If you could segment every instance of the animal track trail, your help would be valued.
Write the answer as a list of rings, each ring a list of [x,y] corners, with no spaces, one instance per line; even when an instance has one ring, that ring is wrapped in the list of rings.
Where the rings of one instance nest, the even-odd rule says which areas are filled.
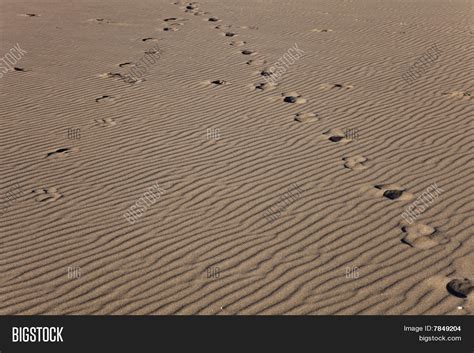
[[[48,152],[45,158],[53,159],[66,157],[67,156],[71,153],[75,153],[79,151],[80,149],[76,147],[71,147],[73,148],[61,148]]]
[[[62,197],[64,196],[62,194],[58,192],[56,187],[52,187],[50,188],[38,188],[33,190],[32,193],[36,194],[35,198],[35,202],[51,202],[56,201]]]
[[[423,224],[415,223],[415,224],[407,226],[402,227],[402,231],[407,234],[401,239],[402,243],[406,244],[412,247],[425,250],[425,249],[429,249],[439,245],[444,245],[448,243],[449,239],[444,236],[436,229],[430,226]]]
[[[363,156],[359,155],[356,156],[346,157],[343,158],[344,163],[344,167],[355,171],[366,169],[368,167],[364,164],[369,160]]]

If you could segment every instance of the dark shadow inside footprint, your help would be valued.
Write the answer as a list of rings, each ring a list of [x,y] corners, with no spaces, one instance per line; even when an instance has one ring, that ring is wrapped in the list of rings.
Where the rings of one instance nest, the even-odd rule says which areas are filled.
[[[213,80],[215,81],[211,81],[211,83],[217,85],[221,85],[225,84],[225,81],[223,80]]]
[[[386,190],[383,195],[383,196],[392,200],[396,200],[397,199],[403,194],[404,190]]]
[[[334,87],[339,88],[341,88],[344,87],[340,84],[335,84]]]
[[[95,99],[96,102],[107,101],[112,100],[113,98],[113,97],[105,95],[101,97]]]
[[[119,67],[122,67],[133,66],[135,65],[131,62],[127,62],[119,64]]]
[[[55,151],[51,152],[48,153],[46,157],[47,158],[53,155],[67,152],[71,149],[69,148],[60,148]]]
[[[251,55],[253,52],[254,51],[248,50],[243,50],[240,52],[244,55]]]
[[[163,20],[166,22],[171,21],[175,21],[178,19],[173,17],[171,18],[167,18]]]
[[[38,17],[38,15],[36,14],[30,13],[25,14],[30,17]]]
[[[25,72],[26,70],[22,68],[18,67],[14,67],[15,72],[16,71]]]
[[[284,97],[283,101],[287,103],[294,103],[298,100],[297,99],[296,97],[288,96],[286,97]]]
[[[343,138],[343,136],[332,136],[328,139],[332,142],[338,142],[342,140]]]
[[[449,293],[457,297],[462,298],[467,298],[467,297],[473,289],[473,286],[470,280],[466,278],[462,279],[464,280],[455,279],[449,282],[446,287]]]
[[[236,34],[231,32],[227,32],[226,31],[225,36],[230,37],[232,37],[236,35]]]
[[[218,18],[212,17],[207,20],[211,22],[216,22],[220,20],[216,19]]]

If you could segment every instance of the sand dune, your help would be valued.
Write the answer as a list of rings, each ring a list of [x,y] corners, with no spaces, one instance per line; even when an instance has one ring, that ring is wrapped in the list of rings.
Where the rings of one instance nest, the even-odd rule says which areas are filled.
[[[152,0],[126,1],[45,2],[4,0],[0,6],[1,57],[18,43],[26,53],[0,79],[0,137],[2,212],[0,220],[0,314],[437,314],[470,315],[474,312],[473,202],[473,9],[470,0],[440,1],[365,0],[361,1],[202,0],[197,3]],[[440,55],[421,68],[414,63],[435,43]],[[442,190],[427,202],[414,204],[434,182]],[[417,78],[408,82],[401,77],[415,64]],[[295,194],[294,183],[302,189]]]

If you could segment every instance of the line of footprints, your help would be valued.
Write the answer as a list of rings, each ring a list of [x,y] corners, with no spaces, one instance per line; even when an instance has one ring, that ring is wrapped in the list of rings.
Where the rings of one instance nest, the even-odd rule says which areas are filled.
[[[35,201],[46,203],[56,201],[64,196],[55,187],[41,187],[32,190]],[[54,160],[64,158],[71,154],[81,151],[78,147],[62,147],[47,152],[44,158]],[[168,32],[174,32],[179,30],[180,26],[184,25],[185,19],[171,17],[163,19],[164,25],[157,31]],[[133,79],[128,76],[120,72],[106,72],[108,73],[98,75],[99,78],[109,78],[124,81],[132,85],[138,83],[144,82],[145,78]],[[118,123],[112,118],[107,117],[95,119],[95,123],[102,127],[113,127]],[[108,19],[100,18],[88,20],[88,22],[99,25],[123,25]],[[95,103],[107,103],[115,101],[115,97],[107,95],[103,95],[95,98]],[[137,65],[131,61],[118,64],[118,70],[129,70]],[[155,37],[146,37],[141,39],[142,42],[156,42],[160,40]],[[154,54],[158,51],[154,49],[146,49],[143,54]]]
[[[414,223],[413,225],[403,226],[402,231],[406,234],[402,242],[412,247],[423,249],[427,249],[448,243],[449,239],[444,236],[436,229],[427,225]],[[382,197],[392,201],[410,201],[414,196],[398,184],[382,184],[374,186],[373,194],[378,197]],[[221,31],[219,35],[232,40],[228,43],[231,47],[238,48],[246,46],[247,41],[235,39],[240,35],[232,30],[232,25],[218,24],[222,21],[216,17],[212,16],[205,20],[216,24],[212,27]],[[473,283],[468,279],[454,279],[448,283],[447,288],[448,292],[458,297],[465,298],[474,288]],[[267,60],[256,58],[257,52],[250,49],[240,49],[241,54],[249,57],[245,65],[259,67],[260,76],[268,76],[273,74],[265,66]],[[33,190],[37,202],[50,202],[59,200],[62,196],[56,188],[39,188]],[[344,167],[355,171],[365,170],[368,159],[363,156],[353,156],[343,157]],[[341,129],[331,129],[323,134],[323,138],[331,142],[343,145],[352,142]],[[180,6],[185,13],[197,16],[211,14],[200,9],[199,3],[193,2],[178,1],[173,4]],[[306,104],[306,99],[296,92],[284,92],[273,100],[290,104]],[[170,17],[163,20],[164,25],[158,30],[164,32],[173,32],[178,31],[187,19]],[[301,123],[309,123],[318,121],[320,117],[315,113],[302,111],[295,114],[294,121]],[[52,159],[62,158],[80,150],[75,148],[60,148],[48,152],[45,158]],[[251,85],[252,89],[260,92],[273,90],[277,87],[277,83],[261,82],[255,85]],[[318,87],[322,90],[348,90],[353,89],[353,85],[337,84],[323,84]],[[105,78],[111,78],[121,80],[128,80],[126,76],[119,72],[109,72],[98,77]],[[203,84],[215,87],[229,85],[227,81],[221,79],[207,80]],[[96,119],[96,123],[104,127],[111,127],[117,124],[111,117],[102,119]],[[96,103],[105,103],[113,101],[114,97],[104,95],[95,99]],[[96,24],[114,24],[114,22],[106,19],[93,19]],[[118,65],[119,68],[130,68],[134,66],[134,62],[126,62]],[[159,40],[154,37],[147,37],[142,39],[143,42],[152,42]],[[146,81],[142,78],[129,83],[133,84]],[[257,27],[238,27],[242,29],[257,29]],[[463,94],[462,98],[470,98],[469,94]],[[312,30],[318,32],[328,32],[328,30]],[[461,96],[461,93],[456,92],[451,95]]]
[[[406,234],[401,241],[405,244],[420,249],[429,249],[439,245],[447,244],[450,240],[438,230],[427,225],[414,223],[414,225],[404,226],[400,229]],[[381,184],[374,186],[373,191],[374,196],[386,198],[391,201],[409,201],[415,196],[407,191],[398,184]],[[213,28],[221,30],[220,35],[231,40],[228,44],[232,47],[239,48],[247,46],[248,41],[237,39],[240,35],[232,30],[233,26],[221,24],[219,18],[212,16],[206,19],[210,22],[217,23]],[[454,279],[448,283],[447,288],[448,292],[458,297],[465,298],[474,288],[473,283],[468,279]],[[272,72],[266,67],[267,61],[263,59],[254,57],[259,53],[251,49],[241,48],[240,53],[248,57],[247,65],[258,67],[260,76],[271,76]],[[360,155],[343,157],[344,167],[356,171],[365,170],[367,166],[368,159]],[[323,138],[333,143],[344,145],[354,141],[339,129],[332,129],[322,134]],[[306,104],[306,99],[296,92],[285,92],[272,100],[292,104]],[[174,5],[179,5],[184,12],[196,15],[210,14],[201,10],[198,2],[176,1]],[[294,120],[301,123],[310,123],[320,120],[317,113],[303,111],[295,114]],[[354,85],[342,84],[321,84],[318,89],[326,91],[345,91],[353,89]],[[269,91],[277,88],[277,84],[270,82],[262,82],[248,87],[260,92]],[[203,82],[204,85],[216,87],[229,85],[229,82],[221,79],[214,79]],[[313,30],[313,32],[329,32],[333,30]],[[256,27],[238,27],[242,29],[256,29]]]

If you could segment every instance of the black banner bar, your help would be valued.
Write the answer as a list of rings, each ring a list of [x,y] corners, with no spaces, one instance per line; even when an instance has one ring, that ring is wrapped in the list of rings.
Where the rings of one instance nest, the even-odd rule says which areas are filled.
[[[189,348],[203,352],[214,351],[224,352],[229,350],[254,351],[261,348],[265,352],[272,350],[292,352],[439,352],[474,352],[474,318],[470,316],[248,316],[73,316],[2,316],[0,320],[0,353],[19,352],[170,352],[189,351]],[[33,340],[37,342],[23,342]]]

